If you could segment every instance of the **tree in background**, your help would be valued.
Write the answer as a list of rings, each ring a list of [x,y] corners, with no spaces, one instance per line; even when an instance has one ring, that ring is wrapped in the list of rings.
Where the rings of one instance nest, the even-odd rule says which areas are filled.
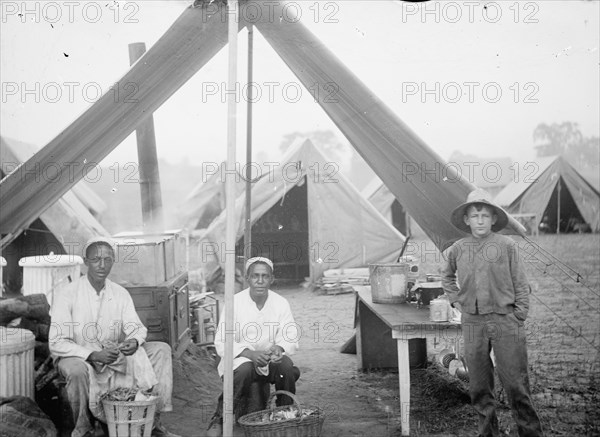
[[[596,187],[600,187],[600,180],[598,176],[598,171],[600,164],[600,140],[597,136],[588,137],[584,137],[579,128],[578,124],[573,122],[563,122],[549,124],[541,123],[535,128],[533,135],[534,139],[538,144],[534,146],[537,152],[537,157],[542,157],[556,155],[562,155]]]
[[[574,156],[577,156],[577,165],[581,168],[589,168],[598,167],[600,163],[600,137],[589,137],[587,138],[583,138],[581,143],[576,146],[573,151]]]
[[[600,157],[600,142],[598,137],[585,138],[579,129],[578,124],[573,122],[563,122],[549,124],[541,123],[535,128],[533,135],[534,139],[538,144],[534,146],[537,151],[537,156],[541,157],[564,154],[576,167],[581,168],[597,165]]]
[[[297,137],[309,138],[313,143],[325,156],[338,164],[341,172],[353,183],[358,190],[362,190],[371,180],[376,175],[369,166],[349,143],[340,139],[335,133],[329,130],[317,130],[306,132],[295,132],[284,135],[279,147],[281,152],[284,154]]]
[[[577,123],[569,122],[562,122],[561,124],[553,123],[549,125],[545,123],[540,123],[535,129],[533,134],[534,140],[540,144],[534,146],[537,151],[537,156],[541,157],[565,154],[575,145],[580,143],[584,137],[580,131]]]

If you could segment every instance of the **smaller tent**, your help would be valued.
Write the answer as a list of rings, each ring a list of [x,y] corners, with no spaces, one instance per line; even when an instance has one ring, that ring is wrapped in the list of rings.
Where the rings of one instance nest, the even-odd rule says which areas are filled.
[[[194,187],[179,208],[182,219],[181,227],[190,231],[207,228],[210,224],[225,208],[225,161],[219,167],[203,173],[203,180]],[[244,175],[238,175],[236,179],[236,198],[245,190],[245,182]]]
[[[275,277],[299,280],[308,275],[314,281],[327,269],[361,267],[371,263],[390,262],[396,259],[405,238],[369,203],[347,179],[340,174],[337,167],[323,156],[309,140],[295,142],[278,166],[269,166],[268,171],[252,188],[252,241],[250,246],[244,248],[243,239],[245,220],[245,200],[243,195],[236,200],[235,214],[237,250],[238,255],[260,255],[270,257],[275,263]],[[225,247],[226,215],[224,211],[206,230],[194,253],[190,254],[192,268],[194,262],[201,263],[206,275],[211,276],[224,264],[224,254],[233,250]]]
[[[0,157],[1,173],[2,177],[14,170],[19,165],[26,161],[38,151],[37,147],[29,143],[27,143],[3,136],[0,136]],[[99,218],[107,208],[106,203],[89,187],[83,182],[74,185],[71,190],[76,197],[94,217]]]
[[[382,181],[378,177],[374,177],[368,185],[362,190],[361,194],[372,203],[375,208],[400,232],[405,235],[411,234],[411,228],[410,217],[400,202],[396,198]]]
[[[588,225],[593,232],[600,232],[600,193],[588,182],[561,156],[554,156],[539,159],[531,166],[502,190],[495,198],[495,202],[502,206],[511,214],[535,214],[538,222],[551,231],[555,232],[558,225],[561,232],[568,232],[586,229]]]
[[[11,242],[3,250],[3,256],[8,260],[4,280],[12,286],[19,287],[22,268],[18,267],[18,262],[21,257],[46,254],[50,253],[80,255],[85,242],[90,238],[97,235],[109,236],[108,232],[99,222],[96,217],[105,210],[106,205],[91,189],[80,182],[67,192],[56,202],[51,205],[37,217],[30,217],[28,226],[19,234],[14,236]],[[0,141],[0,176],[4,177],[30,158],[38,149],[33,145],[1,136]],[[29,172],[31,178],[36,177],[43,181],[44,174]],[[46,184],[52,184],[52,179],[47,179]]]

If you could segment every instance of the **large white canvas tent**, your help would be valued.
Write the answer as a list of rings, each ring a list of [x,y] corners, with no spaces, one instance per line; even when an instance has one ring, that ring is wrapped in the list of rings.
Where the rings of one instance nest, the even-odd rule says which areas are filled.
[[[47,184],[23,179],[23,172],[13,172],[0,182],[0,248],[4,248],[89,171],[86,162],[100,162],[213,57],[226,43],[229,24],[240,29],[251,23],[293,72],[306,89],[313,89],[321,95],[329,95],[332,81],[336,86],[336,99],[318,99],[318,103],[363,158],[403,204],[435,244],[442,249],[464,235],[449,221],[450,212],[467,197],[474,186],[453,171],[432,175],[432,170],[444,163],[441,157],[431,149],[375,95],[320,41],[300,21],[300,17],[285,10],[286,2],[260,2],[250,0],[239,3],[239,22],[232,22],[224,12],[227,2],[196,2],[186,9],[158,41],[117,81],[115,86],[25,163],[30,169],[38,166],[41,173],[48,172],[56,178],[56,184]],[[346,241],[339,238],[338,216],[350,216],[365,229],[369,229],[371,220],[362,212],[369,209],[378,215],[374,208],[354,190],[344,188],[338,191],[348,209],[327,209],[326,200],[322,202],[332,221],[322,239],[316,238],[317,250],[326,249],[327,242]],[[369,263],[370,255],[363,249],[368,240],[353,234],[354,226],[346,226],[346,237],[353,246],[347,253],[351,258]],[[232,384],[231,371],[226,371],[224,380],[226,433],[231,434]],[[395,252],[399,246],[392,245],[389,231],[379,235],[373,234],[374,247]],[[134,103],[127,99],[114,99],[114,94],[127,95],[130,83],[136,83],[136,97]],[[225,358],[226,368],[232,368],[231,342],[227,342]],[[229,279],[226,294],[226,306],[233,304],[233,288]],[[509,227],[513,232],[522,233],[521,226],[512,218]],[[328,268],[319,254],[316,269]],[[378,263],[387,257],[379,253],[372,256]],[[235,153],[228,153],[228,165],[233,165]],[[80,170],[72,174],[70,167],[78,163]],[[227,311],[225,319],[232,323],[232,311]],[[400,235],[379,215],[391,232]],[[263,196],[277,197],[272,193],[262,192]],[[223,247],[228,253],[234,248]],[[228,279],[234,273],[228,270]]]
[[[314,280],[327,269],[365,266],[370,263],[391,262],[397,257],[405,238],[368,202],[348,180],[328,166],[331,161],[326,159],[308,139],[296,143],[288,152],[279,166],[273,167],[252,187],[252,243],[249,249],[251,255],[269,256],[274,259],[276,276],[295,274],[308,275]],[[226,216],[223,212],[209,227],[199,243],[206,261],[204,271],[210,276],[220,266],[225,238]],[[240,242],[244,234],[245,216],[244,195],[236,200],[236,241]],[[291,272],[285,270],[286,266],[299,270]]]
[[[410,214],[439,248],[443,249],[464,235],[449,222],[450,212],[464,200],[474,186],[450,168],[442,168],[444,174],[432,174],[431,170],[445,162],[431,149],[378,98],[321,42],[298,19],[290,19],[285,2],[262,3],[250,0],[240,4],[242,11],[238,28],[243,28],[248,18],[306,88],[318,84],[320,93],[327,95],[330,81],[335,81],[338,91],[334,100],[318,99],[318,103],[365,160],[402,203]],[[30,168],[38,165],[40,172],[49,172],[56,177],[56,184],[41,184],[31,180],[23,181],[21,172],[14,173],[0,181],[0,231],[2,248],[87,173],[86,162],[99,162],[105,157],[202,67],[227,43],[227,26],[224,2],[201,2],[187,8],[166,32],[117,83],[119,89],[114,92],[127,93],[126,85],[135,82],[138,86],[135,103],[114,99],[112,92],[106,93],[78,118],[25,163]],[[523,228],[512,218],[506,232],[521,233]],[[78,171],[72,174],[71,164],[79,164]],[[217,10],[207,15],[208,3]],[[270,19],[287,15],[288,19]]]
[[[559,156],[536,159],[537,168],[526,173],[520,178],[510,183],[496,196],[495,201],[509,212],[513,214],[535,214],[538,222],[544,220],[554,231],[559,221],[558,213],[560,215],[560,232],[581,229],[581,223],[586,223],[594,233],[600,231],[600,193],[576,171],[565,159]]]

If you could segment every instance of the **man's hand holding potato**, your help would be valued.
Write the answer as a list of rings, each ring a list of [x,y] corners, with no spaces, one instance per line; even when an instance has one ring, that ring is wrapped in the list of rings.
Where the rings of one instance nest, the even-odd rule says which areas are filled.
[[[125,340],[119,347],[119,351],[124,354],[122,355],[128,356],[134,354],[137,350],[139,345],[136,339],[128,339],[130,340]]]

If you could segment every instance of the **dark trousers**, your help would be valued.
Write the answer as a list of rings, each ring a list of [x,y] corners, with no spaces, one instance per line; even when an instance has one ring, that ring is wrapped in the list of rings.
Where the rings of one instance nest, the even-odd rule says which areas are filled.
[[[300,370],[296,367],[288,356],[284,355],[278,363],[269,363],[269,375],[265,376],[257,374],[253,362],[245,362],[235,369],[233,373],[233,407],[237,417],[241,407],[245,404],[245,399],[249,396],[251,384],[256,381],[263,384],[274,384],[276,390],[284,390],[295,394],[296,390],[296,382],[299,378],[300,374]],[[289,396],[283,395],[277,395],[276,406],[293,405],[293,401]],[[215,416],[222,418],[223,414],[223,394],[221,393],[218,400],[217,410]]]
[[[485,437],[499,435],[494,394],[494,369],[490,354],[492,348],[494,352],[497,371],[505,390],[520,437],[535,437],[543,435],[540,420],[532,403],[529,385],[526,340],[526,334],[523,322],[518,320],[513,314],[462,314],[462,327],[469,378],[469,388],[472,404],[477,413],[479,421],[479,436]]]

